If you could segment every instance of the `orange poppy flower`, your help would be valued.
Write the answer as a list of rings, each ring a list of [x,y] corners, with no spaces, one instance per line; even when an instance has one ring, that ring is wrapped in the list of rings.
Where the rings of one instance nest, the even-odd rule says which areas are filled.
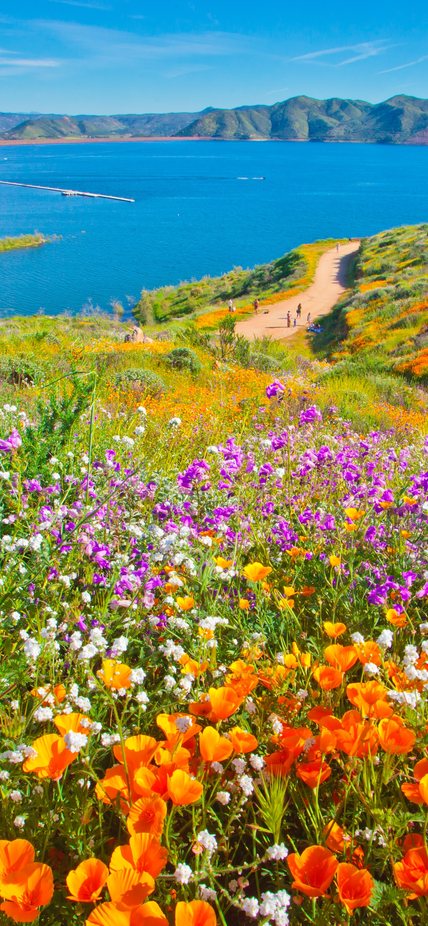
[[[238,696],[231,687],[224,686],[219,688],[209,688],[209,695],[213,712],[219,720],[227,719],[230,716],[239,708],[245,696]]]
[[[229,569],[232,565],[233,567],[233,560],[227,560],[220,556],[218,557],[214,557],[214,561],[218,567],[219,566],[222,570]]]
[[[61,736],[65,736],[69,731],[76,732],[89,736],[90,734],[88,727],[81,725],[81,721],[86,720],[90,725],[91,721],[83,714],[79,713],[72,713],[55,716],[54,722]]]
[[[357,683],[348,685],[346,691],[349,701],[360,710],[363,716],[368,716],[377,717],[378,703],[380,701],[385,702],[388,692],[384,685],[376,681],[369,681],[364,683]]]
[[[266,766],[270,774],[276,775],[281,777],[285,777],[288,775],[295,757],[293,750],[286,747],[280,751],[271,754],[265,757]]]
[[[237,726],[230,730],[229,733],[230,738],[234,751],[238,754],[244,754],[250,752],[252,752],[258,748],[258,740],[250,733]]]
[[[321,759],[310,762],[301,764],[296,771],[296,776],[304,782],[309,787],[314,791],[317,787],[331,776],[331,767]]]
[[[204,901],[198,900],[194,900],[189,903],[179,902],[176,907],[175,914],[175,926],[216,926],[217,920],[215,911],[211,905]]]
[[[98,677],[102,680],[108,689],[118,690],[121,689],[128,689],[131,685],[131,668],[124,664],[116,662],[114,659],[103,660],[102,669],[97,672]]]
[[[130,811],[127,822],[128,830],[132,836],[141,833],[147,833],[159,839],[163,830],[167,809],[165,801],[156,795],[151,797],[143,797],[137,800],[133,805]]]
[[[179,661],[182,666],[181,672],[184,674],[192,674],[197,680],[203,672],[205,672],[208,666],[208,661],[203,661],[199,662],[196,660],[192,659],[186,654],[184,654]]]
[[[405,854],[403,859],[393,865],[394,875],[397,886],[412,891],[408,896],[409,899],[428,895],[428,857],[424,846],[409,849]]]
[[[117,847],[113,852],[110,862],[110,871],[114,872],[127,868],[133,869],[141,873],[147,871],[155,880],[166,865],[168,858],[168,852],[166,848],[162,847],[156,838],[147,833],[140,833],[131,837],[129,841],[129,845]]]
[[[313,595],[316,591],[315,587],[308,586],[304,586],[300,593],[302,595],[305,597],[309,597]]]
[[[327,823],[323,830],[327,848],[328,847],[332,852],[338,853],[343,852],[345,844],[344,841],[344,831],[334,820]]]
[[[345,624],[340,622],[336,623],[328,622],[324,622],[323,627],[328,636],[335,639],[341,635],[345,632],[347,628]]]
[[[401,790],[410,801],[416,804],[420,804],[428,802],[425,798],[428,798],[428,759],[422,759],[414,766],[413,773],[415,780],[417,781],[405,783],[401,786]],[[423,780],[422,788],[420,786]]]
[[[332,567],[337,567],[341,565],[341,558],[334,554],[329,556],[329,562]]]
[[[396,609],[392,608],[387,610],[386,615],[386,619],[394,625],[400,628],[405,626],[408,623],[406,614],[403,612],[398,612]]]
[[[416,740],[416,734],[412,731],[404,727],[400,721],[392,719],[382,719],[379,724],[378,728],[379,740],[382,747],[385,751],[393,755],[404,755],[411,751]]]
[[[167,787],[168,795],[174,804],[179,805],[185,805],[193,803],[199,800],[203,791],[203,785],[199,782],[191,778],[187,773],[182,770],[178,769],[170,776],[168,776],[168,783]]]
[[[206,761],[213,762],[221,762],[229,758],[233,750],[233,745],[229,740],[221,736],[214,727],[209,726],[205,728],[199,736],[199,745],[202,758]]]
[[[156,745],[165,745],[169,750],[174,751],[178,745],[182,745],[192,739],[202,728],[194,722],[194,718],[190,715],[182,713],[176,713],[169,715],[160,713],[157,717],[156,722],[165,735],[166,739],[165,743]],[[180,720],[186,720],[189,722],[185,730],[180,730]],[[187,725],[183,724],[183,728]]]
[[[99,898],[106,882],[109,874],[107,866],[101,861],[96,858],[91,858],[84,861],[75,869],[70,871],[66,879],[67,886],[70,892],[68,899],[73,901],[88,902],[96,902]]]
[[[343,673],[349,670],[357,661],[357,655],[353,646],[343,646],[340,644],[332,644],[325,649],[324,653],[327,660],[334,668],[338,669]]]
[[[350,756],[366,757],[369,755],[375,755],[377,751],[378,741],[378,733],[376,727],[369,722],[363,721],[358,711],[348,711],[342,718],[341,725],[341,729],[336,731],[336,742],[339,749]]]
[[[292,887],[309,897],[319,897],[324,896],[334,877],[338,864],[337,860],[329,849],[319,846],[310,846],[300,855],[294,852],[288,856],[287,863],[293,879]]]
[[[229,666],[229,670],[225,680],[225,686],[233,688],[235,693],[239,696],[247,696],[257,687],[258,681],[258,677],[255,673],[255,669],[253,665],[248,663],[242,659],[238,659]]]
[[[34,862],[35,854],[34,848],[30,842],[24,839],[17,839],[12,841],[0,840],[0,882],[6,876],[13,872],[19,871],[29,864]]]
[[[107,804],[115,804],[119,794],[121,798],[121,808],[126,814],[129,810],[129,802],[130,798],[125,770],[122,766],[118,765],[107,770],[103,779],[96,783],[95,790],[97,798]]]
[[[410,833],[402,839],[398,839],[397,842],[400,847],[405,854],[409,849],[424,846],[424,838],[422,834],[414,833]]]
[[[124,750],[127,767],[129,771],[134,771],[142,766],[147,766],[151,761],[159,746],[159,743],[153,737],[144,735],[136,735],[126,739],[124,743]],[[124,757],[121,743],[113,746],[113,752],[117,760],[124,765]]]
[[[374,888],[374,882],[370,873],[366,868],[358,869],[355,865],[348,863],[339,863],[337,870],[337,881],[339,898],[346,908],[347,912],[350,914],[357,908],[369,906]]]
[[[185,611],[193,609],[195,602],[193,598],[189,596],[187,597],[181,597],[179,596],[176,601],[177,604],[181,611]]]
[[[53,873],[50,867],[42,863],[32,862],[20,870],[11,873],[1,880],[1,893],[4,900],[0,908],[6,915],[17,922],[34,922],[40,914],[40,907],[49,903],[53,895]]]
[[[57,704],[61,703],[65,698],[66,694],[66,690],[63,684],[60,684],[53,687],[49,686],[38,689],[32,689],[31,693],[34,697],[41,698],[42,707],[52,703],[49,695],[53,696]],[[39,691],[43,691],[43,695],[39,695]]]
[[[244,567],[243,574],[247,579],[255,583],[262,580],[268,576],[272,572],[272,568],[263,566],[261,563],[255,562]]]
[[[325,665],[321,665],[316,668],[313,674],[315,679],[323,690],[329,690],[334,689],[340,686],[343,680],[343,674],[339,669]]]
[[[318,706],[311,708],[307,715],[308,719],[318,724],[326,717],[332,716],[332,710],[329,708],[325,708],[321,706]]]
[[[37,739],[33,742],[32,747],[35,751],[37,755],[28,757],[24,762],[22,768],[24,772],[34,772],[40,779],[49,778],[52,780],[57,780],[61,778],[66,767],[74,760],[78,757],[78,753],[73,753],[68,749],[63,737],[56,734],[48,734]]]
[[[295,757],[298,757],[302,752],[307,739],[312,738],[312,732],[309,728],[304,726],[295,728],[284,724],[280,736],[280,742],[281,746],[286,747],[293,750]]]
[[[131,868],[126,868],[110,873],[107,879],[107,886],[111,900],[115,903],[120,903],[121,907],[135,907],[142,903],[155,890],[155,882],[153,877],[146,872],[140,872]]]
[[[239,608],[242,610],[247,610],[250,608],[250,604],[249,600],[245,599],[239,599]]]
[[[119,903],[109,902],[97,906],[91,913],[85,922],[85,926],[167,926],[168,922],[157,903],[150,901],[140,906],[133,908],[123,908],[123,904]]]
[[[355,651],[360,662],[364,665],[369,662],[375,664],[376,666],[380,666],[382,659],[382,654],[377,643],[374,641],[369,640],[364,643],[359,645],[355,645]]]

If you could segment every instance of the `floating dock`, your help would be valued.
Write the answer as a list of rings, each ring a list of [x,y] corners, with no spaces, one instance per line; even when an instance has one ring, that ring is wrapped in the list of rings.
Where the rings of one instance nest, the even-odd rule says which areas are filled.
[[[93,198],[102,198],[110,200],[115,200],[123,202],[136,202],[132,199],[104,194],[93,193],[74,190],[50,187],[25,183],[0,180],[0,184],[5,185],[9,185],[37,189],[48,191],[58,192],[65,196],[79,196]]]

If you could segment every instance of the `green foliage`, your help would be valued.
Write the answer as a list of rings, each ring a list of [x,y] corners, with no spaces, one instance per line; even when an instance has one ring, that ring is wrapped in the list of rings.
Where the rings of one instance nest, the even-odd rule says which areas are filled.
[[[161,394],[166,391],[166,386],[161,377],[152,371],[144,368],[132,368],[122,371],[117,374],[114,381],[116,388],[133,388],[137,391],[143,392],[153,396]]]
[[[6,237],[0,240],[0,253],[5,251],[30,247],[36,247],[45,243],[50,240],[41,234],[36,232],[33,234],[22,234],[17,237]]]
[[[184,347],[179,347],[173,349],[166,357],[167,362],[175,369],[182,370],[186,370],[193,374],[200,372],[201,364],[195,352],[188,348]]]
[[[94,376],[81,376],[74,370],[69,377],[56,384],[51,384],[46,401],[38,400],[36,407],[38,414],[38,423],[27,428],[23,440],[23,450],[27,452],[27,462],[26,477],[30,478],[48,470],[48,462],[50,458],[61,451],[69,442],[73,429],[77,424],[80,416],[88,407],[94,392],[95,380]]]

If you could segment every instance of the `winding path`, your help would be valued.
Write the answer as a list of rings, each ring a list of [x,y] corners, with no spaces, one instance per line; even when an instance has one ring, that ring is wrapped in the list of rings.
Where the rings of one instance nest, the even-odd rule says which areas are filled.
[[[360,247],[360,241],[353,241],[341,246],[338,253],[335,247],[323,254],[316,269],[314,281],[306,290],[297,295],[266,307],[262,306],[258,314],[236,324],[237,333],[245,335],[249,340],[267,335],[274,339],[282,339],[292,336],[296,331],[307,327],[307,313],[311,313],[311,322],[329,312],[347,287],[347,270],[352,257]],[[302,306],[302,315],[296,326],[292,325],[299,302]],[[289,310],[291,315],[291,327],[287,329],[287,320],[286,315]]]

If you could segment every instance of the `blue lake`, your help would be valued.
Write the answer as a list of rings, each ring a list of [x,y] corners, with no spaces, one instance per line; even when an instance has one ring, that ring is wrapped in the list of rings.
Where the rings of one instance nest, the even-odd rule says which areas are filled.
[[[36,231],[63,237],[40,248],[0,254],[0,315],[77,312],[89,303],[107,310],[112,300],[120,300],[127,309],[137,300],[142,290],[209,275],[218,275],[239,264],[245,268],[274,259],[299,244],[330,236],[351,237],[369,235],[393,226],[428,221],[428,147],[328,144],[180,141],[172,142],[83,144],[0,147],[0,179],[68,188],[134,198],[135,203],[62,197],[59,193],[0,186],[0,237]]]

